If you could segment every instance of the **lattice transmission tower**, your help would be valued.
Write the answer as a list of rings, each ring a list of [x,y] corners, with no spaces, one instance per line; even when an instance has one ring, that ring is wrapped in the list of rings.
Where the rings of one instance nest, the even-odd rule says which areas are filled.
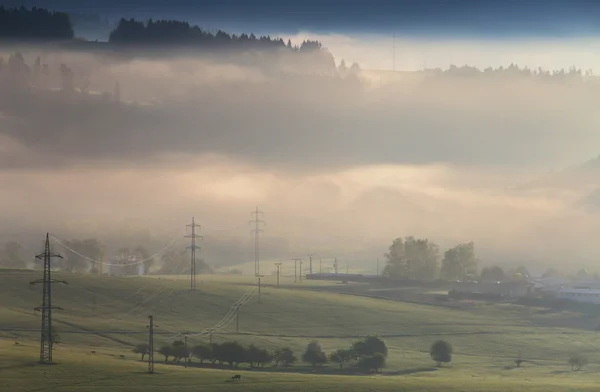
[[[45,243],[45,249],[43,253],[36,255],[36,259],[43,259],[43,278],[29,283],[32,284],[43,284],[42,295],[42,302],[41,306],[35,308],[36,311],[40,311],[42,317],[41,321],[40,342],[40,363],[51,364],[53,360],[53,341],[54,337],[52,323],[52,309],[58,309],[62,310],[62,308],[52,305],[52,284],[59,283],[67,284],[67,281],[57,280],[53,280],[51,276],[51,258],[58,258],[62,259],[62,255],[51,253],[49,239],[49,235],[47,232]]]
[[[196,224],[194,218],[192,218],[192,225],[186,225],[186,227],[191,227],[191,234],[184,237],[187,238],[191,238],[191,245],[186,248],[191,250],[190,281],[190,290],[195,291],[196,289],[196,250],[200,250],[202,248],[196,245],[196,239],[203,239],[203,237],[196,234],[196,228],[200,229],[201,227],[200,225]]]

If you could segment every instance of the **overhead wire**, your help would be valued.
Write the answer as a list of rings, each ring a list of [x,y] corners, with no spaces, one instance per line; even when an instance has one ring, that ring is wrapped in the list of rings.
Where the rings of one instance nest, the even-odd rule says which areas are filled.
[[[177,333],[174,331],[165,330],[169,332],[175,333],[174,338],[186,334],[190,336],[201,336],[209,334],[226,327],[231,323],[235,316],[237,311],[254,297],[256,290],[256,286],[254,285],[244,293],[235,303],[231,305],[228,311],[222,319],[216,324],[198,333]],[[113,266],[124,267],[142,264],[153,259],[168,250],[177,240],[182,238],[181,235],[188,229],[187,228],[179,232],[176,237],[172,240],[163,248],[154,254],[144,259],[128,263],[112,263],[96,260],[83,254],[68,246],[65,242],[58,239],[56,235],[50,234],[51,239],[69,251],[93,263],[108,266]],[[120,316],[110,318],[104,321],[112,321],[121,320],[135,312],[157,295],[166,287],[169,282],[163,282],[151,295],[147,296],[144,300],[128,311],[124,313],[119,312]],[[216,228],[209,225],[202,226],[212,228],[212,232],[231,230],[241,225],[237,224],[230,227],[222,228]],[[144,288],[140,288],[130,296],[119,299],[100,306],[105,307],[110,304],[122,301],[123,299],[131,297],[141,292]],[[177,289],[175,286],[158,304],[162,303],[168,299]],[[179,267],[178,272],[174,275],[179,277],[179,273],[184,268],[183,262]]]
[[[122,267],[136,265],[141,264],[148,261],[153,259],[164,252],[168,249],[180,238],[181,234],[185,232],[185,230],[181,230],[173,240],[169,242],[166,246],[154,254],[144,259],[129,263],[109,263],[101,261],[96,260],[84,255],[73,249],[57,238],[52,234],[49,235],[50,238],[63,247],[73,253],[89,261],[94,263],[99,264],[106,266],[117,266]]]

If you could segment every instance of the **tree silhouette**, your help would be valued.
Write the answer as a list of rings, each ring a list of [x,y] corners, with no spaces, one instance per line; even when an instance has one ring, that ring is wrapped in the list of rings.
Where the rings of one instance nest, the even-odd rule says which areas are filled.
[[[199,48],[218,49],[237,49],[263,51],[278,50],[284,50],[301,53],[312,53],[325,51],[320,42],[315,40],[305,40],[298,46],[292,46],[290,39],[287,44],[280,38],[275,38],[268,36],[256,36],[252,33],[248,34],[244,33],[239,35],[226,33],[220,30],[213,34],[195,25],[191,25],[187,22],[174,20],[156,20],[150,19],[145,23],[139,20],[121,18],[117,26],[109,35],[109,43],[119,45],[172,46],[190,46]]]
[[[143,361],[145,357],[149,352],[149,348],[148,344],[137,344],[131,351],[137,354],[141,354],[141,360]]]
[[[315,369],[319,365],[321,365],[327,362],[327,357],[320,344],[318,341],[313,341],[308,344],[306,349],[302,357],[302,360],[307,363],[310,363]]]
[[[448,280],[465,280],[476,276],[477,272],[478,260],[475,255],[474,242],[464,244],[460,244],[446,251],[442,263],[442,268],[441,273],[444,278]]]
[[[442,340],[438,340],[433,343],[430,349],[430,355],[432,359],[436,362],[439,367],[443,363],[448,363],[451,361],[453,349],[451,344],[449,342]]]
[[[405,239],[399,238],[395,239],[389,249],[389,252],[385,255],[387,262],[384,272],[385,276],[396,279],[406,279],[429,280],[434,279],[438,271],[439,247],[434,243],[427,239],[420,239],[412,237],[406,237]]]
[[[74,33],[68,14],[61,12],[56,12],[41,8],[34,7],[30,9],[24,7],[16,8],[6,8],[0,5],[0,39],[25,39],[46,40],[58,40],[73,39]]]

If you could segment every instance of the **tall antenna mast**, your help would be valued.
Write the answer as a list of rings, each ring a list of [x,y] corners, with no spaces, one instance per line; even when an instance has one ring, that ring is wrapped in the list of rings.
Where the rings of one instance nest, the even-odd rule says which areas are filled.
[[[259,277],[260,273],[259,262],[260,257],[259,250],[259,235],[265,231],[261,228],[261,224],[266,225],[265,221],[260,219],[260,216],[264,216],[264,213],[259,210],[258,205],[255,211],[252,211],[251,214],[253,218],[249,223],[254,224],[254,228],[251,230],[255,235],[255,277]]]
[[[395,73],[396,69],[396,35],[394,30],[393,35],[393,70]]]
[[[203,239],[203,236],[197,235],[195,229],[197,228],[201,229],[201,225],[195,224],[195,220],[193,216],[191,225],[186,225],[186,227],[191,227],[192,231],[191,235],[184,236],[184,238],[191,238],[191,245],[185,249],[191,249],[190,280],[190,290],[195,292],[196,288],[196,249],[200,250],[200,247],[196,245],[196,239]]]

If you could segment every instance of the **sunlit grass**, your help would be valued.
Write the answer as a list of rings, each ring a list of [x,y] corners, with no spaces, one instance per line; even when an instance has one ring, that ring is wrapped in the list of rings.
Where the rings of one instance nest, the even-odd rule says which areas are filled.
[[[235,321],[213,336],[213,341],[237,340],[246,344],[253,343],[271,349],[286,346],[292,347],[298,354],[311,339],[318,339],[327,351],[347,346],[358,336],[373,334],[383,336],[391,350],[384,376],[346,376],[282,373],[245,372],[241,385],[226,382],[232,373],[226,370],[186,369],[171,365],[157,364],[158,375],[143,375],[146,367],[130,350],[130,344],[146,341],[148,314],[154,315],[157,326],[157,345],[171,341],[175,334],[186,331],[198,332],[219,322],[230,308],[256,281],[253,277],[212,275],[198,276],[198,292],[189,292],[187,277],[123,278],[56,274],[56,278],[68,280],[68,285],[57,285],[54,290],[54,302],[65,310],[55,312],[55,324],[59,329],[62,343],[57,346],[55,358],[60,364],[53,366],[31,366],[38,356],[37,333],[22,330],[39,328],[39,315],[34,315],[32,310],[41,300],[40,288],[27,285],[40,273],[1,271],[0,276],[0,329],[15,328],[19,330],[0,332],[0,384],[14,389],[76,391],[171,389],[176,390],[215,390],[298,391],[302,390],[453,391],[545,391],[594,390],[600,362],[600,340],[596,331],[547,326],[530,309],[514,305],[484,305],[461,309],[351,296],[327,292],[328,288],[339,283],[323,282],[294,283],[293,277],[281,278],[281,289],[275,289],[275,276],[264,276],[260,304],[256,295],[240,310],[240,334],[235,334]],[[436,369],[428,356],[429,345],[440,337],[454,344],[455,353],[451,365]],[[584,372],[570,372],[566,359],[572,352],[582,352],[591,360]],[[526,361],[522,368],[516,369],[513,362],[519,355]],[[207,341],[206,337],[192,337],[189,344]],[[566,314],[543,317],[565,318]]]

